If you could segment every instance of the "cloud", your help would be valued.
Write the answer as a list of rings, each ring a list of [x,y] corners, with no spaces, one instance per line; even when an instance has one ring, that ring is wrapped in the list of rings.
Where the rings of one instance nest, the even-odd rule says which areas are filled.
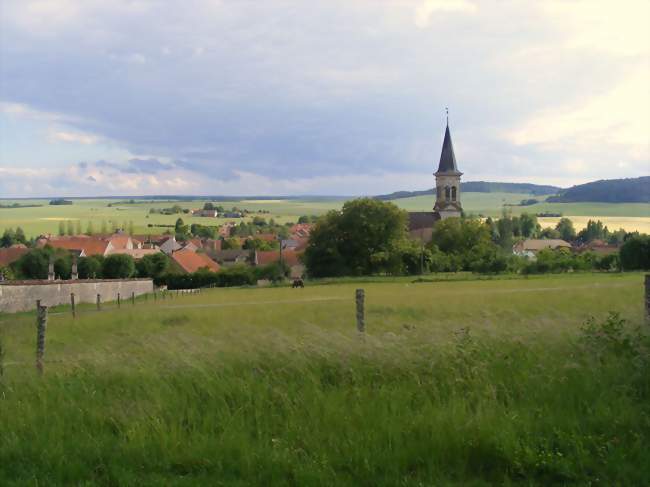
[[[189,0],[181,7],[167,2],[121,1],[26,0],[8,3],[0,20],[1,93],[0,116],[13,131],[0,155],[1,167],[51,167],[67,174],[69,161],[99,161],[79,170],[78,192],[95,177],[91,190],[117,191],[124,184],[170,192],[187,183],[190,191],[210,185],[250,184],[250,194],[264,181],[273,181],[278,191],[294,180],[316,192],[323,181],[355,181],[358,193],[372,193],[383,175],[420,174],[423,187],[431,186],[444,128],[444,106],[450,106],[452,132],[459,162],[467,178],[541,180],[553,172],[568,182],[647,173],[648,159],[648,48],[644,1],[628,9],[606,2],[475,2],[470,0],[383,2],[317,2],[294,5],[280,3]]]
[[[437,13],[460,13],[469,14],[477,12],[478,9],[475,3],[468,0],[425,0],[415,9],[415,25],[421,29],[429,27],[433,15]]]
[[[88,145],[95,144],[101,139],[99,137],[87,134],[65,131],[54,131],[50,136],[50,140],[55,141],[59,141],[76,143]]]

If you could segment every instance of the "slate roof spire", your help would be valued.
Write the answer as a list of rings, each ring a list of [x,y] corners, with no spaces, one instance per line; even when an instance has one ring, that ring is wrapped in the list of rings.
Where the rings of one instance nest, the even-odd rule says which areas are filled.
[[[450,133],[448,121],[448,109],[447,112],[447,124],[441,154],[439,165],[437,173],[459,173],[457,166]]]

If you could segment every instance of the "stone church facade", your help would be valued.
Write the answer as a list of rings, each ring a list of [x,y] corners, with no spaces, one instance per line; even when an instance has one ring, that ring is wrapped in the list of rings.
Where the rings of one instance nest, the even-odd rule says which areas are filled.
[[[432,212],[409,212],[409,233],[412,238],[428,242],[431,238],[433,227],[437,221],[452,217],[460,217],[462,213],[460,182],[462,174],[458,169],[454,152],[448,122],[447,124],[438,169],[434,174],[436,181],[436,200]]]

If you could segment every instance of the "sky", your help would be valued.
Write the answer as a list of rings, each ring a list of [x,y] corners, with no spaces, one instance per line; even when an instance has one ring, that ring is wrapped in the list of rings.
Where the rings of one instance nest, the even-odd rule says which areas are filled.
[[[444,132],[446,106],[458,164],[465,180],[528,182],[566,187],[593,180],[650,175],[650,1],[639,1],[377,0],[182,0],[3,0],[0,4],[0,197],[194,194],[199,195],[369,195],[433,187]]]

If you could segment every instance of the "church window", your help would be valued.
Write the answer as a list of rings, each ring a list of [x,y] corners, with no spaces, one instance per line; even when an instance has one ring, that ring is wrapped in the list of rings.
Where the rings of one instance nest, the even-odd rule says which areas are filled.
[[[445,189],[445,200],[449,201],[450,199],[451,191],[449,186],[446,186]]]
[[[452,187],[451,192],[452,197],[452,201],[456,201],[457,197],[457,189],[454,185],[454,187]]]

